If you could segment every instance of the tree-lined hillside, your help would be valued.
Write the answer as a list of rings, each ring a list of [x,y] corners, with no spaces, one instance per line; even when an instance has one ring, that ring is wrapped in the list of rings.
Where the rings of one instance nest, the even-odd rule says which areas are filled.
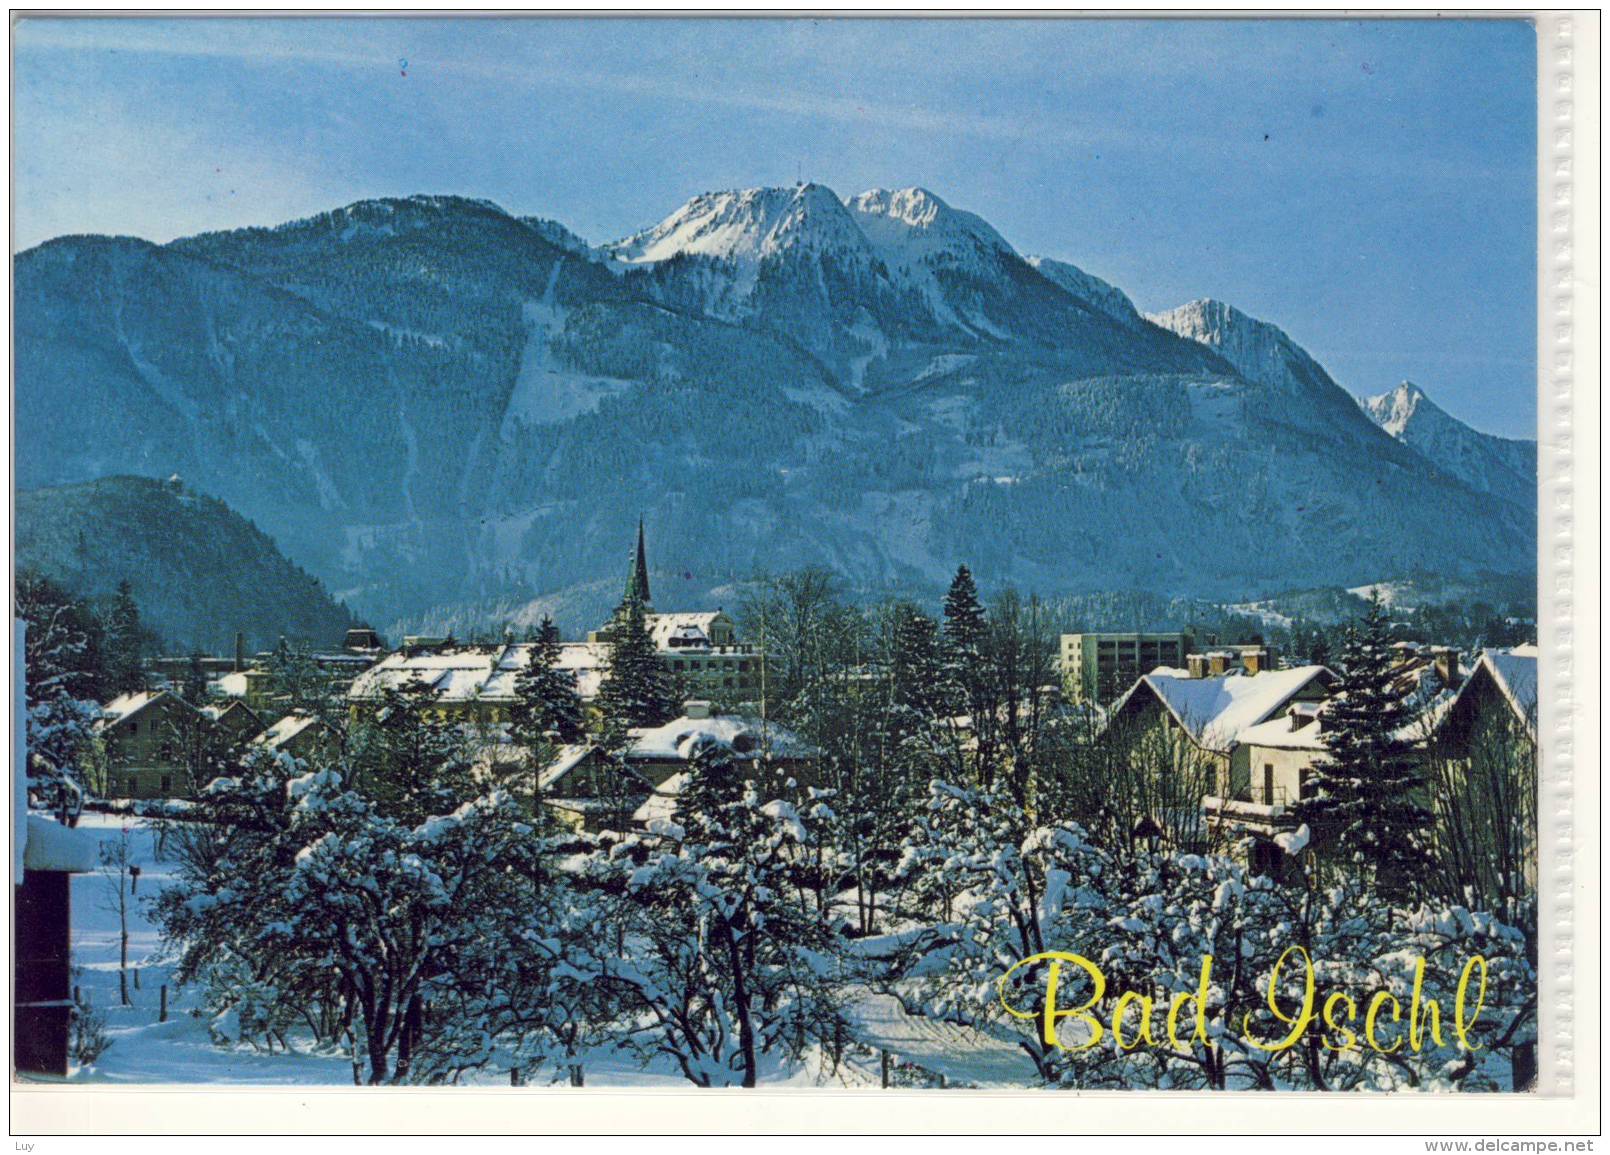
[[[21,491],[16,496],[15,538],[17,567],[45,575],[77,596],[94,601],[113,600],[122,581],[139,607],[142,623],[172,652],[231,653],[236,631],[243,632],[252,649],[272,647],[280,636],[318,646],[336,645],[352,622],[351,614],[312,576],[285,558],[271,539],[220,501],[195,493],[179,483],[132,477],[112,477],[81,484]]]

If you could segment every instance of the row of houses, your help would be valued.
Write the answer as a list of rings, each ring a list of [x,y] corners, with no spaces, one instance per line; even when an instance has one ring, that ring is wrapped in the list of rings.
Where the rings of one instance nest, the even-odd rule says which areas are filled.
[[[814,779],[817,754],[796,735],[758,715],[719,712],[708,701],[691,700],[682,716],[660,727],[632,730],[617,760],[592,743],[562,747],[545,767],[528,765],[530,753],[501,741],[516,673],[530,657],[530,645],[508,644],[500,647],[453,647],[388,656],[355,679],[348,693],[355,704],[368,701],[395,678],[423,678],[436,694],[442,720],[483,725],[488,738],[481,769],[489,775],[524,774],[551,813],[575,831],[594,831],[671,821],[695,753],[706,742],[720,742],[744,760],[805,784]],[[1323,665],[1272,669],[1266,652],[1254,648],[1176,667],[1160,666],[1139,677],[1106,714],[1106,726],[1169,734],[1210,768],[1211,789],[1200,800],[1208,825],[1253,837],[1253,866],[1275,856],[1273,838],[1294,827],[1293,807],[1309,795],[1316,765],[1327,756],[1327,719],[1338,677]],[[107,793],[116,797],[155,797],[189,793],[195,786],[186,776],[187,734],[209,731],[227,744],[309,757],[331,738],[317,719],[293,712],[267,725],[241,700],[197,708],[174,693],[160,690],[127,696],[110,704],[100,725],[110,768]],[[1399,693],[1413,708],[1405,738],[1438,746],[1455,758],[1486,719],[1507,717],[1535,748],[1537,696],[1536,647],[1484,651],[1468,668],[1448,649],[1404,644],[1393,667]]]
[[[1271,670],[1255,652],[1251,662],[1227,654],[1222,667],[1190,662],[1185,668],[1161,666],[1138,678],[1110,709],[1107,725],[1142,732],[1161,727],[1210,768],[1215,790],[1201,800],[1209,824],[1254,837],[1253,866],[1265,865],[1277,856],[1272,838],[1294,828],[1293,806],[1310,797],[1316,766],[1328,756],[1327,721],[1337,677],[1328,667],[1313,665]],[[1532,646],[1484,650],[1472,666],[1463,667],[1452,649],[1399,643],[1393,668],[1397,693],[1410,706],[1410,720],[1400,736],[1450,758],[1468,757],[1473,735],[1493,720],[1503,721],[1536,751],[1537,649]]]
[[[382,657],[353,678],[348,695],[355,712],[376,701],[388,690],[421,685],[432,689],[441,719],[492,726],[506,723],[516,702],[516,678],[531,662],[537,643],[510,641],[492,645],[454,643],[451,639],[414,639],[414,644]],[[737,702],[758,699],[761,687],[761,656],[757,647],[736,640],[736,624],[723,611],[646,614],[646,623],[663,665],[681,681],[690,698]],[[586,641],[560,643],[557,666],[572,676],[584,704],[597,697],[608,668],[610,649],[607,626],[591,633]]]
[[[754,773],[764,764],[782,780],[810,781],[818,753],[791,731],[757,716],[717,713],[707,701],[688,701],[683,715],[661,726],[629,730],[624,748],[613,759],[595,742],[560,746],[546,765],[532,765],[532,752],[502,740],[501,727],[492,726],[478,756],[478,771],[487,778],[531,780],[543,804],[561,823],[577,831],[595,832],[670,818],[697,752],[711,742],[724,746]],[[188,796],[200,788],[203,762],[187,760],[191,751],[230,749],[242,756],[265,750],[305,760],[332,749],[336,739],[322,720],[294,711],[265,726],[243,702],[197,708],[172,691],[159,690],[124,696],[109,704],[98,728],[108,768],[103,794],[119,798],[170,798]]]
[[[282,751],[300,759],[313,755],[327,736],[323,725],[307,715],[290,714],[268,723],[242,699],[207,705],[195,705],[171,689],[154,689],[123,695],[106,704],[94,728],[99,747],[96,790],[108,798],[169,798],[190,795],[202,784],[198,779],[219,753],[260,749]]]

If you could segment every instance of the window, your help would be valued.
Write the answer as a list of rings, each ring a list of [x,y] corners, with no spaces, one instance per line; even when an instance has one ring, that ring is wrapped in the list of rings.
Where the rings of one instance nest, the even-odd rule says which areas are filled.
[[[1263,782],[1264,804],[1273,805],[1275,800],[1274,768],[1273,764],[1265,763],[1263,770]]]
[[[164,796],[171,794],[172,788],[172,780],[170,775],[163,775],[161,778],[161,790]]]
[[[130,736],[137,736],[139,732],[139,723],[136,721],[130,721],[128,731]]]

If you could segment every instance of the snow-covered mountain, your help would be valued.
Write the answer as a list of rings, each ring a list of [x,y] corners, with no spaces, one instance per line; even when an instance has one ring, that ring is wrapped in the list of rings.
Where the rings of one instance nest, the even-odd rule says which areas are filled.
[[[1359,400],[1364,410],[1386,433],[1415,449],[1431,463],[1480,492],[1494,494],[1530,508],[1537,503],[1537,447],[1534,441],[1507,439],[1478,431],[1441,410],[1418,386],[1406,380],[1390,392]]]
[[[1251,316],[1222,301],[1204,298],[1147,317],[1153,324],[1210,349],[1225,359],[1240,376],[1311,405],[1323,406],[1336,420],[1345,421],[1344,411],[1352,404],[1352,398],[1311,355],[1277,325]]]
[[[1024,258],[980,216],[950,206],[925,189],[870,190],[844,200],[820,184],[701,193],[653,227],[603,247],[634,289],[670,307],[767,329],[809,352],[823,364],[835,386],[850,396],[904,383],[955,356],[993,351],[1006,344],[1033,344],[1090,360],[1081,373],[1110,360],[1112,304],[1071,264],[1047,272]],[[1186,344],[1148,333],[1127,338],[1132,368],[1182,372],[1221,368],[1221,363]]]
[[[1248,380],[1296,392],[1335,384],[1319,364],[1276,325],[1249,316],[1224,302],[1202,298],[1147,318],[1155,324],[1216,351]]]
[[[1129,327],[1140,327],[1146,322],[1127,295],[1115,286],[1069,263],[1042,256],[1028,256],[1026,261],[1045,276],[1074,297],[1111,318]]]
[[[633,263],[654,263],[680,256],[704,256],[741,265],[752,275],[762,261],[797,251],[871,262],[869,247],[844,206],[832,191],[818,184],[802,184],[792,188],[759,188],[698,195],[654,227],[606,246],[618,259]]]
[[[516,217],[485,201],[433,196],[366,201],[278,227],[207,234],[159,246],[130,238],[63,237],[16,256],[15,263],[17,484],[29,488],[123,473],[183,477],[251,518],[349,604],[378,623],[481,604],[613,588],[639,514],[646,520],[667,606],[717,604],[754,572],[826,564],[864,594],[935,590],[964,559],[986,583],[1014,582],[1047,594],[1126,588],[1230,598],[1281,588],[1355,584],[1421,568],[1521,572],[1532,566],[1536,513],[1486,496],[1383,432],[1289,337],[1226,307],[1189,307],[1147,323],[1117,290],[1062,262],[1024,260],[988,223],[918,188],[841,198],[821,185],[704,194],[632,238],[596,247],[553,221]]]

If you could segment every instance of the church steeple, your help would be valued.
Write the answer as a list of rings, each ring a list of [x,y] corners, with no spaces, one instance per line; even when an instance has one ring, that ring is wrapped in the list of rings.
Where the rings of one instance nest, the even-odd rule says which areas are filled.
[[[629,600],[635,598],[646,607],[651,604],[651,598],[647,565],[644,526],[640,518],[637,539],[634,563],[626,584],[625,597]]]

